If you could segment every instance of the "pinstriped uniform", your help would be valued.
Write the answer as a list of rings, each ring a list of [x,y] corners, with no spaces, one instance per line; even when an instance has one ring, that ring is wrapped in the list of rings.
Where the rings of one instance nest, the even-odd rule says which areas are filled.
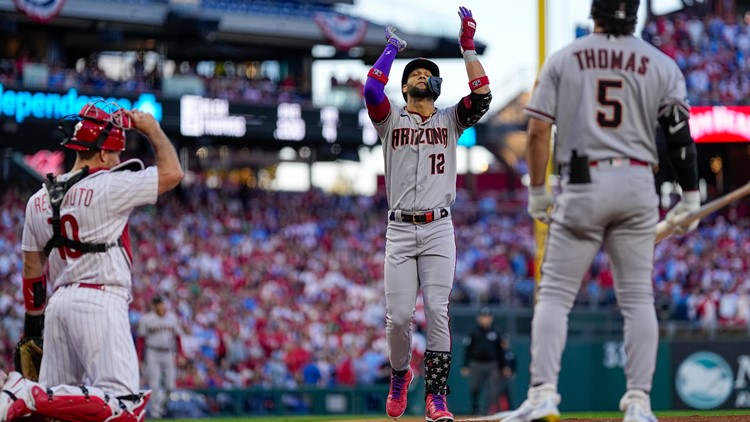
[[[456,151],[458,139],[466,128],[459,124],[455,106],[437,110],[424,121],[419,115],[411,113],[391,102],[389,114],[383,122],[373,122],[383,144],[385,167],[385,181],[389,207],[389,218],[386,236],[386,253],[384,273],[386,302],[386,333],[390,351],[390,364],[396,370],[408,369],[411,359],[411,323],[415,310],[416,295],[421,287],[424,301],[427,326],[427,350],[449,352],[451,348],[448,308],[455,270],[456,250],[454,230],[450,214],[426,224],[415,224],[397,220],[402,211],[428,211],[442,208],[449,209],[456,197]],[[395,212],[396,220],[390,218]]]
[[[48,275],[53,291],[45,310],[44,355],[40,373],[40,383],[49,386],[68,384],[77,385],[83,383],[97,387],[112,395],[130,395],[139,391],[138,362],[130,330],[128,315],[128,305],[131,300],[131,272],[132,257],[127,227],[128,218],[133,207],[156,203],[158,190],[158,175],[156,167],[150,167],[139,171],[100,169],[93,172],[68,189],[60,209],[63,236],[86,243],[116,244],[121,237],[121,246],[110,247],[106,252],[82,254],[75,250],[60,248],[52,251],[48,258]],[[41,188],[27,203],[21,250],[29,252],[41,252],[53,233],[49,222],[52,212],[46,188]]]

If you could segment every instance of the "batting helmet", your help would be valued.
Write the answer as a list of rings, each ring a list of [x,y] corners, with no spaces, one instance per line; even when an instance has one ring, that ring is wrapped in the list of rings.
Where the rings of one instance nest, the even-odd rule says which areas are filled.
[[[440,76],[439,67],[433,62],[424,58],[416,58],[408,63],[405,67],[402,76],[401,86],[405,85],[410,74],[416,69],[422,68],[428,70],[433,76],[438,77]],[[440,93],[440,82],[438,82],[437,87],[430,86],[433,84],[428,83],[428,87],[433,94],[433,99],[436,100]],[[402,93],[405,101],[408,99],[406,93]],[[437,89],[437,92],[434,90]]]
[[[115,151],[123,151],[125,147],[125,131],[133,126],[121,107],[114,103],[108,103],[103,100],[98,100],[85,105],[77,115],[64,116],[58,127],[64,132],[64,139],[60,145],[78,151],[102,150]]]
[[[640,0],[592,0],[591,15],[595,18],[605,18],[628,22],[635,22],[637,19],[637,14],[640,2]]]

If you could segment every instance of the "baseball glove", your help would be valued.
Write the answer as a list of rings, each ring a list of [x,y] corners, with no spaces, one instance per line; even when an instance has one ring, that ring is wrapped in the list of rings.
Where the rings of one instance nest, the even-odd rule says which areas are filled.
[[[27,337],[20,340],[17,344],[14,353],[14,362],[15,370],[19,372],[26,378],[33,381],[38,381],[43,351],[43,345],[42,338],[38,337]]]

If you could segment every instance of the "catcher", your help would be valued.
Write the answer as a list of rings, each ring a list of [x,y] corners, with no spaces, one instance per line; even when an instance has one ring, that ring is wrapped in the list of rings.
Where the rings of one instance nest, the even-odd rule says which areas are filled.
[[[17,370],[8,374],[0,373],[0,381],[4,384],[0,393],[0,422],[9,422],[21,417],[36,415],[63,421],[90,422],[143,422],[150,392],[139,392],[138,362],[128,320],[128,305],[132,298],[130,267],[133,261],[127,228],[128,218],[134,207],[156,202],[158,195],[173,189],[182,179],[182,171],[174,148],[152,115],[135,110],[124,110],[115,104],[101,100],[85,105],[78,114],[62,119],[61,128],[65,135],[62,145],[77,152],[73,169],[68,173],[54,177],[50,174],[47,183],[27,201],[22,241],[23,259],[23,290],[26,313],[23,339],[19,343],[15,361]],[[125,148],[125,132],[133,127],[147,138],[154,150],[156,165],[144,169],[141,161],[133,159],[120,164],[120,154]],[[52,285],[53,294],[47,303],[47,279]],[[43,358],[40,339],[43,335],[45,352]]]

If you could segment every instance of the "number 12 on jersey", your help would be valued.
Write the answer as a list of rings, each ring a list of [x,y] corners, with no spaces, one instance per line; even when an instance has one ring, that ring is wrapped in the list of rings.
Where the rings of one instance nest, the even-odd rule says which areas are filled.
[[[443,153],[438,153],[436,154],[430,154],[429,157],[431,165],[431,174],[444,174],[445,168],[445,157]]]

